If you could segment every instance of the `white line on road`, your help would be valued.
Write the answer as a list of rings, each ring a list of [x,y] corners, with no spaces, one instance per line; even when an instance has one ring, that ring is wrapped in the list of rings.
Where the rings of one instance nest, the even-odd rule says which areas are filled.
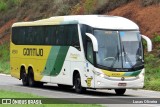
[[[152,104],[154,105],[147,104],[143,104],[143,105],[153,107],[160,107],[160,105],[156,105]]]
[[[4,74],[0,73],[0,76],[12,76],[8,74]]]

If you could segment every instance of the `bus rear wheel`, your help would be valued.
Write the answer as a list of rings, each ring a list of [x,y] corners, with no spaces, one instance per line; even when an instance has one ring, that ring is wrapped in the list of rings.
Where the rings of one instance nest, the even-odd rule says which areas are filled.
[[[74,82],[75,90],[77,93],[82,93],[87,89],[83,87],[81,85],[81,79],[79,73],[77,73],[74,78]]]
[[[29,85],[28,76],[26,73],[24,68],[22,68],[21,71],[21,77],[23,86],[28,86]]]
[[[33,70],[34,69],[30,68],[28,73],[28,77],[29,85],[30,87],[34,87],[35,85],[34,77]]]
[[[42,82],[35,82],[35,85],[38,87],[43,87],[44,85],[44,83]]]
[[[126,89],[115,89],[116,94],[119,95],[124,95],[124,94],[126,91]]]

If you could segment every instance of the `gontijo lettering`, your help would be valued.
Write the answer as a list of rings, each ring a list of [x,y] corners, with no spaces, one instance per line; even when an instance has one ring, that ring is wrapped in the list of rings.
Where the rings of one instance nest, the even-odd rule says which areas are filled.
[[[23,55],[26,56],[43,56],[43,49],[31,48],[24,48],[23,51]]]

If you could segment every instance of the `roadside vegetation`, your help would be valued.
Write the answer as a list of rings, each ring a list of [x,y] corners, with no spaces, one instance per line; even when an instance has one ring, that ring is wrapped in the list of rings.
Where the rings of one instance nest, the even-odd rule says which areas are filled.
[[[117,7],[118,7],[127,3],[131,1],[132,0],[85,0],[81,1],[74,6],[71,11],[71,14],[104,14],[106,11],[106,13],[116,8]]]
[[[60,100],[61,99],[55,99],[54,98],[53,103],[59,103],[57,104],[48,104],[34,105],[36,104],[32,105],[20,105],[14,104],[16,105],[12,104],[14,105],[1,105],[1,107],[11,107],[9,106],[16,107],[26,107],[30,106],[39,107],[101,107],[100,105],[90,104],[58,104],[62,102],[63,103],[65,102]],[[4,99],[9,98],[43,98],[45,97],[38,96],[31,94],[16,92],[10,91],[0,90],[0,98],[6,98]]]
[[[160,91],[160,34],[155,34],[154,38],[152,39],[153,45],[153,51],[150,53],[145,53],[145,72],[146,70],[145,75],[145,89]]]
[[[1,12],[6,11],[9,9],[13,8],[11,7],[16,7],[23,1],[21,0],[0,0],[0,10]]]
[[[0,98],[44,98],[39,96],[38,96],[30,94],[23,93],[17,92],[12,91],[0,90]]]
[[[141,0],[142,7],[143,6],[147,6],[160,3],[160,0]]]
[[[10,60],[9,62],[10,58],[9,60],[10,56],[10,55],[9,51],[10,53],[9,49],[10,51],[9,47],[9,43],[5,43],[2,45],[0,45],[0,73],[4,73],[9,74],[10,72]]]

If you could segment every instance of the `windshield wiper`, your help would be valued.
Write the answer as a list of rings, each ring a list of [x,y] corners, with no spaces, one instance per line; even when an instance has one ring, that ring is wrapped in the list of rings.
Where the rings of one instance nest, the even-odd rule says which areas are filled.
[[[116,54],[115,59],[111,65],[111,69],[113,67],[116,62],[117,58],[119,62],[119,57],[120,53],[118,48],[118,44],[117,46],[117,56]]]
[[[123,47],[123,49],[125,61],[126,63],[126,59],[127,59],[129,63],[132,68],[134,67],[131,61],[126,52],[124,48],[124,44]]]

